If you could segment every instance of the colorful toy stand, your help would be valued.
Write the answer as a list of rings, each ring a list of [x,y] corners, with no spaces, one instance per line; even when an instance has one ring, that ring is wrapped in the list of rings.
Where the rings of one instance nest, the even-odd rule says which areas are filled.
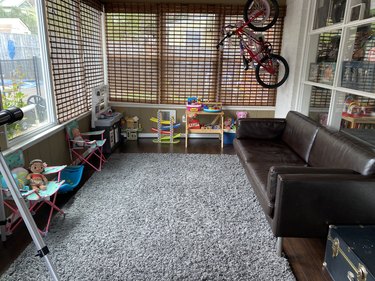
[[[80,166],[69,166],[64,169],[61,173],[60,177],[62,178],[60,179],[66,181],[60,186],[59,193],[66,193],[73,190],[73,189],[77,187],[81,180],[83,172],[84,166],[82,165],[78,165]]]
[[[162,120],[162,110],[158,110],[158,117],[156,118],[151,118],[150,120],[154,122],[157,122],[157,128],[152,128],[152,130],[157,132],[157,134],[158,138],[153,140],[154,143],[166,143],[175,144],[180,142],[180,140],[176,139],[181,137],[181,134],[174,134],[174,128],[177,128],[181,125],[178,123],[174,123],[174,117],[170,115],[170,119],[169,121],[165,120]],[[165,135],[169,134],[169,136],[162,136],[163,134]],[[167,126],[162,126],[162,125],[166,125]]]

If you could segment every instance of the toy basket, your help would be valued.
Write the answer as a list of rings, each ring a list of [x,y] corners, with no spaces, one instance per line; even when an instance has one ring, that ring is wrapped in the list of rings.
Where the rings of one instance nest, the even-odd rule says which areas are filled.
[[[202,109],[202,105],[200,104],[186,104],[186,106],[187,110],[192,112],[201,111]]]

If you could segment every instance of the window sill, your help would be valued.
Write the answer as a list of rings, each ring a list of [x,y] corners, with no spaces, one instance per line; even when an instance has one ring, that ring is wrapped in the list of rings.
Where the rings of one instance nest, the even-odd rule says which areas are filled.
[[[58,132],[65,129],[66,124],[70,123],[74,120],[79,120],[91,114],[91,112],[87,112],[77,117],[62,124],[52,124],[48,126],[44,127],[42,131],[31,136],[26,139],[24,138],[17,141],[18,140],[11,141],[9,144],[9,148],[3,151],[4,156],[5,156],[15,151],[20,149],[25,150],[46,139]]]
[[[10,147],[3,152],[5,156],[15,151],[20,149],[24,150],[38,143],[51,136],[59,131],[64,129],[65,125],[66,124],[59,124],[57,125],[51,125],[47,127],[43,128],[42,132],[36,134],[26,139],[22,139],[18,141],[17,140],[13,141],[11,141],[9,145]]]

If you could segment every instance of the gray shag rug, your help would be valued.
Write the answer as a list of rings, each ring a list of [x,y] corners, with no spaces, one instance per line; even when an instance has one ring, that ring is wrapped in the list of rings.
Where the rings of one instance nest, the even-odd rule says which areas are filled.
[[[236,156],[231,155],[155,154],[113,154],[101,172],[95,173],[75,195],[64,208],[67,214],[65,220],[58,213],[54,218],[45,241],[51,252],[50,257],[56,268],[61,280],[159,280],[296,280],[286,259],[276,256],[275,245],[276,241]],[[0,278],[0,280],[50,280],[45,263],[35,256],[35,247],[33,242]]]

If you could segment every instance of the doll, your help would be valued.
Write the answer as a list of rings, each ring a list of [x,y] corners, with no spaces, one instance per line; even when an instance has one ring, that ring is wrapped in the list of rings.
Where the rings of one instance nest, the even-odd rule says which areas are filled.
[[[83,147],[85,145],[85,141],[82,137],[80,132],[78,128],[74,128],[71,130],[72,132],[74,142],[74,146],[77,147]]]
[[[46,185],[48,182],[47,178],[43,175],[42,174],[43,171],[46,166],[47,165],[41,161],[43,160],[37,159],[30,161],[30,165],[29,169],[31,172],[27,175],[27,179],[29,180],[30,187],[35,191],[44,190],[46,189]]]

